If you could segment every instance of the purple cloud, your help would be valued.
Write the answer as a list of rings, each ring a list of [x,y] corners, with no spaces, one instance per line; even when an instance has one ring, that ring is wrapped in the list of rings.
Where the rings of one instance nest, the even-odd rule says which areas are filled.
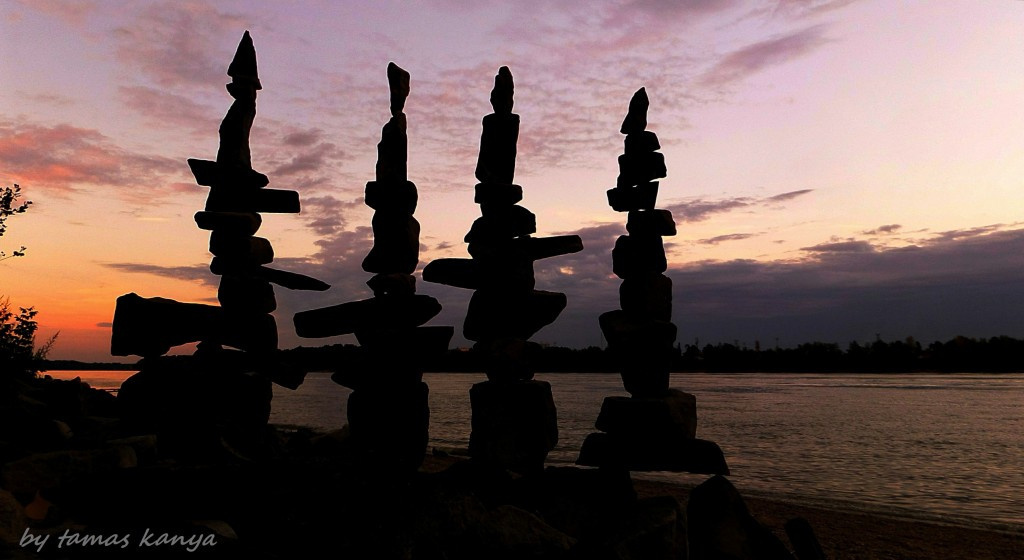
[[[827,42],[823,36],[824,26],[817,25],[784,35],[752,44],[730,53],[720,60],[700,78],[700,82],[707,86],[718,87],[739,81],[766,68],[784,63],[809,53]]]

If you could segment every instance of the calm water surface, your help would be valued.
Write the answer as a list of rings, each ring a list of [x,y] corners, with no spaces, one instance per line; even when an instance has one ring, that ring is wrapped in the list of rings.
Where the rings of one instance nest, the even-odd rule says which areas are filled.
[[[745,494],[781,497],[794,501],[961,523],[975,523],[1024,531],[1024,374],[890,374],[886,375],[750,374],[673,374],[671,385],[698,396],[698,437],[715,441],[722,447],[733,474],[729,477]],[[551,463],[573,463],[584,437],[590,432],[605,396],[626,395],[616,374],[544,374],[537,377],[551,382],[559,416],[560,444],[548,457]],[[345,424],[345,405],[350,391],[331,382],[328,374],[312,373],[296,392],[275,386],[272,422],[332,430]],[[470,422],[469,387],[486,378],[479,374],[429,374],[432,446],[467,448]],[[97,387],[115,388],[130,372],[49,372],[55,376],[81,376]],[[651,472],[642,476],[698,484],[705,476]]]

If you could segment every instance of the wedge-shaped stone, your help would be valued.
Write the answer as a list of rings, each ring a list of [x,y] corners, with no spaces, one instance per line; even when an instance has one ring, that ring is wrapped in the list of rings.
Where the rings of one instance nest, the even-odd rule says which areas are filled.
[[[212,212],[200,211],[195,214],[194,218],[197,225],[200,229],[222,231],[242,235],[254,235],[261,226],[262,220],[260,214],[249,212]]]
[[[696,409],[696,399],[693,395],[674,389],[668,389],[662,397],[637,398],[625,397],[605,397],[596,424],[597,429],[606,432],[641,439],[657,434],[674,434],[691,439],[696,437],[697,416]]]
[[[625,137],[624,150],[626,154],[632,154],[648,152],[652,152],[658,150],[661,146],[656,134],[651,131],[644,131],[636,133],[630,134]]]
[[[649,210],[654,208],[657,202],[657,198],[659,182],[650,182],[637,185],[634,187],[616,187],[607,191],[607,195],[609,204],[615,211],[624,212],[636,210]]]
[[[395,274],[378,274],[374,276],[366,283],[374,293],[375,296],[394,295],[402,296],[415,294],[416,288],[416,278],[410,274],[397,273]]]
[[[246,276],[224,275],[221,279],[218,291],[218,300],[223,308],[227,310],[236,310],[257,313],[270,313],[277,308],[276,298],[271,284],[265,280]]]
[[[585,439],[576,463],[580,465],[626,469],[632,471],[660,471],[683,472],[706,474],[729,474],[729,470],[720,447],[713,442],[700,439],[691,439],[676,435],[660,438],[655,441],[649,440],[637,440],[612,434],[592,433]]]
[[[252,82],[254,89],[261,89],[261,85],[259,79],[256,55],[253,42],[248,31],[245,31],[227,71],[227,74],[236,80],[246,80]]]
[[[565,294],[538,290],[522,293],[510,293],[499,291],[481,291],[474,292],[469,305],[464,326],[464,335],[467,339],[477,341],[509,337],[528,339],[545,326],[553,322],[565,307],[567,301]]]
[[[389,182],[371,181],[366,184],[364,201],[366,205],[376,210],[394,212],[401,212],[412,215],[417,208],[418,194],[415,184],[410,181],[393,181]]]
[[[510,69],[506,66],[502,66],[499,70],[495,77],[494,86],[490,95],[490,100],[494,113],[512,113],[514,102],[514,82]]]
[[[670,278],[662,274],[654,275],[646,275],[632,276],[621,283],[619,291],[621,309],[629,315],[642,319],[670,321],[672,311],[672,282]]]
[[[618,159],[620,172],[616,184],[621,187],[632,186],[662,178],[666,176],[667,172],[664,155],[659,152],[646,152],[642,153],[620,155]]]
[[[638,319],[621,310],[614,310],[602,314],[599,318],[599,323],[602,331],[608,341],[610,347],[622,347],[626,348],[643,347],[671,347],[675,342],[677,332],[675,325],[666,321],[653,321],[642,319]]]
[[[483,183],[493,182],[509,184],[513,183],[517,150],[516,146],[519,132],[519,115],[511,113],[492,113],[484,117],[482,123],[483,127],[477,166],[475,173],[476,178]]]
[[[119,297],[116,304],[111,339],[111,354],[118,356],[137,355],[145,357],[158,356],[166,353],[173,347],[193,342],[204,341],[216,344],[223,344],[250,351],[277,349],[277,333],[276,324],[272,315],[248,313],[229,313],[217,306],[180,302],[164,298],[142,298],[133,292]]]
[[[464,241],[468,243],[481,242],[495,242],[532,234],[536,232],[536,215],[525,208],[517,205],[508,206],[500,205],[488,205],[482,208],[482,216],[474,221],[470,231],[466,234]]]
[[[362,262],[362,269],[368,272],[380,274],[391,274],[396,273],[411,274],[418,265],[420,224],[415,218],[402,212],[394,212],[376,211],[372,220],[372,225],[374,236],[374,245]]]
[[[478,289],[481,285],[481,276],[478,262],[472,259],[454,258],[434,259],[424,267],[422,275],[425,282],[437,283],[467,289]]]
[[[234,212],[298,213],[300,209],[299,197],[297,191],[269,189],[261,189],[253,191],[241,191],[214,187],[207,198],[206,211]]]
[[[635,276],[665,273],[667,267],[667,262],[662,239],[657,236],[637,236],[627,235],[618,237],[612,252],[613,270],[616,275],[624,279]]]
[[[390,110],[392,115],[396,116],[403,111],[405,102],[410,92],[410,74],[405,70],[396,65],[394,62],[389,62],[387,69],[387,76],[389,84],[390,96]]]
[[[670,211],[661,209],[655,209],[651,210],[635,210],[629,212],[626,227],[627,231],[630,235],[643,236],[675,236],[677,232],[674,220]]]
[[[500,183],[478,183],[475,187],[475,192],[474,203],[481,204],[512,205],[521,201],[523,197],[523,188],[519,185]]]
[[[301,274],[253,264],[251,261],[221,257],[214,257],[211,262],[210,269],[212,273],[219,275],[233,275],[250,276],[264,280],[292,290],[323,291],[329,289],[330,285],[317,279]]]
[[[649,106],[649,99],[644,88],[642,87],[634,93],[630,101],[627,114],[620,128],[620,132],[627,135],[639,133],[645,130],[647,123],[647,113]]]
[[[259,189],[269,184],[269,178],[263,174],[243,166],[219,163],[214,161],[191,158],[187,161],[198,185],[202,186],[223,187],[246,190],[253,189]]]
[[[209,251],[216,256],[259,264],[264,264],[272,262],[274,257],[274,252],[269,240],[264,238],[225,232],[217,230],[211,234],[210,239]]]
[[[515,242],[524,244],[528,255],[531,260],[537,260],[575,253],[583,250],[583,245],[581,237],[576,235],[561,235],[563,236],[535,237],[514,240]]]
[[[696,559],[715,558],[727,558],[739,560],[795,560],[793,556],[772,530],[758,522],[750,513],[740,494],[728,480],[721,476],[714,476],[691,490],[687,503],[687,512],[690,558]],[[811,558],[800,555],[800,560],[808,560]]]
[[[439,313],[441,309],[440,303],[434,297],[419,294],[410,296],[393,296],[379,297],[296,313],[294,317],[296,332],[301,337],[314,338],[348,334],[364,330],[411,328],[424,324]]]
[[[223,326],[223,310],[216,306],[180,302],[165,298],[143,298],[133,292],[117,297],[112,327],[111,354],[117,356],[139,355],[145,357],[163,355],[173,347],[210,338]]]

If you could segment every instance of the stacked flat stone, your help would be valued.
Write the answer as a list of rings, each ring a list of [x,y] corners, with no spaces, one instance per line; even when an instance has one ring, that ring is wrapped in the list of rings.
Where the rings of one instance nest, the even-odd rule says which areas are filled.
[[[605,399],[595,427],[605,433],[590,434],[585,441],[577,464],[624,467],[630,470],[661,470],[726,474],[728,470],[720,449],[713,442],[696,439],[696,401],[694,396],[669,387],[669,376],[677,327],[671,322],[672,281],[665,274],[667,264],[662,236],[676,236],[676,227],[670,211],[655,208],[659,183],[655,181],[666,176],[665,156],[658,152],[660,144],[655,133],[646,130],[649,102],[645,89],[641,88],[633,96],[620,131],[626,135],[624,153],[618,158],[620,171],[616,186],[607,192],[609,203],[615,211],[628,212],[627,235],[618,237],[612,253],[613,271],[622,281],[620,288],[620,309],[601,314],[600,325],[621,373],[624,386],[632,397],[609,397]]]
[[[362,269],[375,275],[367,283],[374,293],[373,298],[297,313],[293,319],[299,336],[310,338],[354,334],[362,347],[371,355],[372,370],[341,369],[331,377],[334,381],[353,390],[349,398],[347,411],[352,440],[362,459],[375,469],[412,471],[422,463],[427,444],[429,423],[428,388],[422,381],[422,365],[425,358],[445,352],[453,333],[453,327],[427,327],[421,326],[440,312],[441,306],[435,298],[417,293],[414,272],[418,263],[420,225],[414,217],[418,196],[416,187],[407,177],[407,121],[403,109],[410,90],[410,75],[392,62],[387,69],[391,100],[391,119],[383,126],[374,181],[367,182],[364,202],[374,210],[372,225],[374,244],[362,263]]]
[[[464,337],[476,342],[474,348],[486,356],[488,381],[474,385],[470,392],[473,414],[469,453],[474,459],[519,472],[535,471],[543,468],[544,458],[557,442],[556,414],[549,383],[535,380],[529,357],[531,346],[529,338],[556,319],[567,303],[563,293],[535,290],[534,261],[580,251],[583,247],[579,236],[531,237],[536,231],[536,216],[518,203],[523,197],[523,188],[513,183],[520,118],[513,111],[514,80],[507,67],[501,67],[496,77],[490,99],[494,112],[484,117],[476,174],[475,202],[480,205],[481,214],[465,237],[472,259],[438,259],[428,264],[423,271],[423,280],[473,290],[464,326]]]

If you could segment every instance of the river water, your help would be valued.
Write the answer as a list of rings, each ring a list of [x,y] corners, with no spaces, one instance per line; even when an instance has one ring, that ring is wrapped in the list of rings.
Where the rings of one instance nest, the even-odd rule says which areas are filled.
[[[721,445],[732,472],[730,478],[743,493],[822,506],[1024,531],[1024,374],[672,374],[672,386],[697,395],[699,437]],[[551,382],[559,420],[559,444],[549,456],[549,463],[572,464],[585,436],[591,432],[604,397],[625,394],[617,374],[541,374],[536,377]],[[350,391],[331,382],[327,373],[312,373],[296,392],[275,386],[272,422],[332,430],[345,424],[345,404]],[[470,422],[469,387],[485,379],[482,374],[425,374],[430,390],[432,446],[467,448]],[[97,387],[114,389],[129,372],[48,372],[56,377],[80,376]],[[640,476],[697,484],[706,476],[671,473],[636,473]]]

